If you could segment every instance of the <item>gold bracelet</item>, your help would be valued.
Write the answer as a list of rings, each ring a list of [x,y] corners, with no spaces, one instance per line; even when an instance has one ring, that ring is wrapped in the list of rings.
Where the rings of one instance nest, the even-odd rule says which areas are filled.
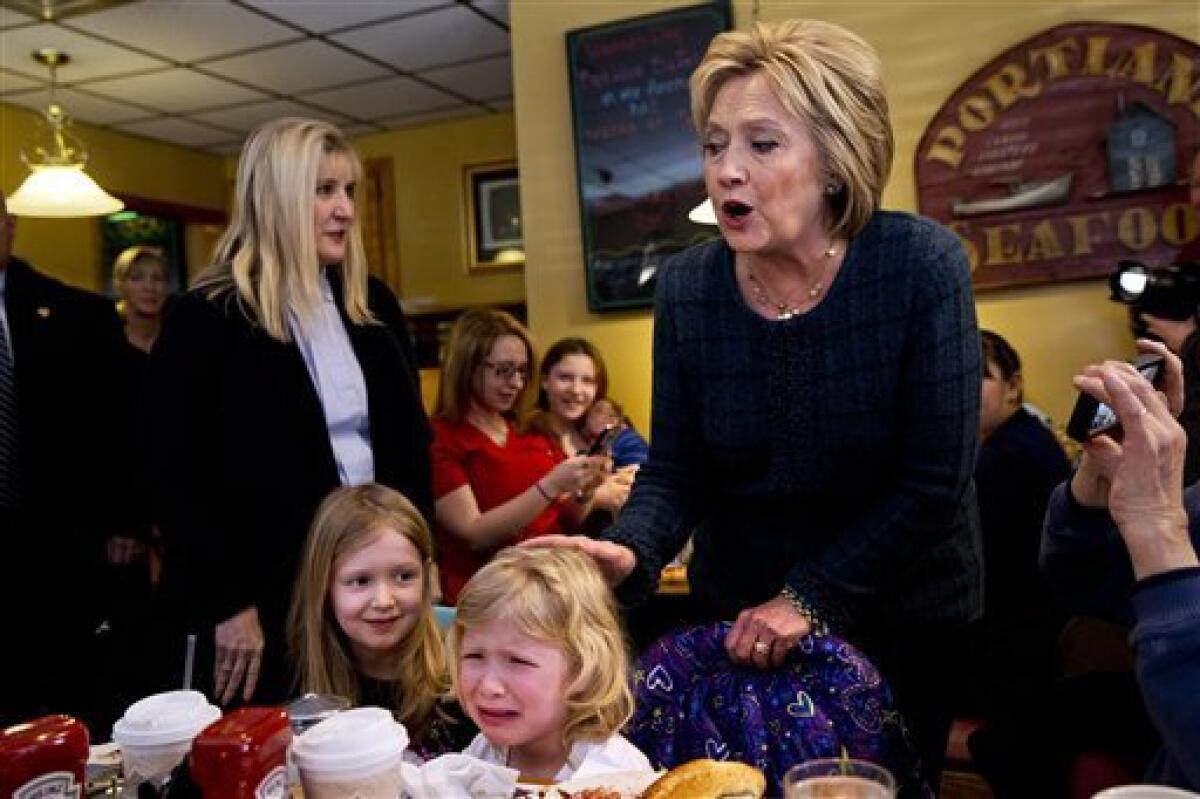
[[[797,594],[790,586],[785,586],[779,594],[788,601],[797,612],[809,622],[811,633],[818,636],[827,636],[829,632],[827,624],[821,620],[811,605]]]

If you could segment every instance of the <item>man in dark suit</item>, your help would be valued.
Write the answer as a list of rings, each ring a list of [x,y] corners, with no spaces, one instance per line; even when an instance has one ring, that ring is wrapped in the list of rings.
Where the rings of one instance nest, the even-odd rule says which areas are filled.
[[[41,274],[11,253],[15,224],[0,194],[0,538],[5,554],[0,560],[0,584],[4,591],[3,675],[0,679],[0,726],[48,712],[68,712],[90,719],[96,705],[95,664],[90,660],[99,617],[96,600],[106,538],[118,530],[120,472],[126,461],[118,448],[119,355],[123,332],[111,302]]]

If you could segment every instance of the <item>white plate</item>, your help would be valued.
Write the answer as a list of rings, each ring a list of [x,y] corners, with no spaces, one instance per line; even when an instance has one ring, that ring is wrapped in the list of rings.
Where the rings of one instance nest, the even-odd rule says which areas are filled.
[[[1197,799],[1200,795],[1192,792],[1172,787],[1149,785],[1129,785],[1110,788],[1099,792],[1093,795],[1092,799]]]

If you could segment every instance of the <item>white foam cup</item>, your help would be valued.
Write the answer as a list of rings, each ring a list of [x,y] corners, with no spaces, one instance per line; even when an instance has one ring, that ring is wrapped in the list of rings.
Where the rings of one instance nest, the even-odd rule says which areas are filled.
[[[178,690],[152,695],[131,704],[113,727],[113,740],[121,746],[123,770],[126,781],[134,784],[146,781],[160,783],[188,754],[193,740],[204,728],[221,716],[221,709],[209,703],[203,693],[187,690]]]
[[[363,707],[342,712],[318,723],[294,739],[292,746],[292,755],[299,772],[306,799],[340,799],[351,796],[361,799],[395,799],[402,787],[401,758],[410,741],[403,725],[397,722],[389,711],[376,707]]]

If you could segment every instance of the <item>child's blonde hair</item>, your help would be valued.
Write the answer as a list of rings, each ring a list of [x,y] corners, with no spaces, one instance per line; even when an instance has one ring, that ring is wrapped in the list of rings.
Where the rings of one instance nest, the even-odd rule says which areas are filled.
[[[579,740],[602,740],[619,731],[633,714],[633,698],[628,682],[628,654],[613,595],[589,556],[570,549],[510,547],[502,551],[471,577],[459,595],[455,619],[448,636],[448,649],[453,664],[451,679],[456,695],[459,691],[459,657],[465,632],[497,620],[510,621],[520,632],[560,648],[568,659],[568,679],[565,691],[567,713],[562,736],[567,747]]]
[[[358,486],[338,488],[328,495],[318,509],[306,540],[288,619],[289,650],[296,668],[296,678],[301,691],[337,694],[360,702],[359,680],[347,638],[337,622],[328,597],[335,566],[339,559],[370,544],[382,530],[396,531],[413,544],[422,560],[422,607],[415,626],[400,644],[393,675],[398,685],[392,710],[416,741],[427,732],[439,699],[449,688],[443,639],[432,610],[432,538],[428,525],[412,503],[396,490],[375,483]]]

